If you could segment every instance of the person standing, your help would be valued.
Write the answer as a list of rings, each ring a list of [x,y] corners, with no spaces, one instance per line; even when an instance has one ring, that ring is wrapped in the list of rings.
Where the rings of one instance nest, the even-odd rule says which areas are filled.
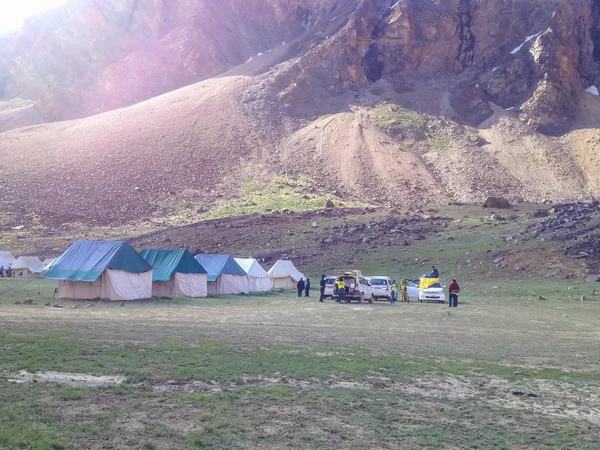
[[[310,288],[310,280],[311,279],[307,278],[305,286],[305,297],[309,298]]]
[[[410,303],[407,289],[408,285],[408,283],[406,279],[403,279],[401,282],[400,288],[402,297],[401,301],[404,302]]]
[[[390,304],[395,304],[396,302],[397,293],[398,287],[396,283],[396,280],[393,280],[391,287],[391,295]]]
[[[453,279],[451,284],[449,287],[449,307],[455,307],[455,309],[458,305],[458,295],[460,291],[460,287],[455,279]]]
[[[297,286],[298,292],[298,297],[301,298],[305,287],[305,283],[303,278],[301,278],[299,282],[298,280]]]
[[[325,290],[326,284],[325,275],[323,274],[320,281],[320,298],[319,302],[324,302],[325,294]]]
[[[346,301],[346,289],[344,279],[340,276],[336,282],[338,300],[337,301],[338,303],[342,303],[342,297],[344,304]]]

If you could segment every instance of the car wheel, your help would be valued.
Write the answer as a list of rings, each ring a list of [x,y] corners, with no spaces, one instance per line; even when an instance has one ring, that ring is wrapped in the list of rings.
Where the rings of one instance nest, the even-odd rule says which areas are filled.
[[[372,304],[374,303],[375,299],[375,298],[372,294],[369,300],[369,303]]]

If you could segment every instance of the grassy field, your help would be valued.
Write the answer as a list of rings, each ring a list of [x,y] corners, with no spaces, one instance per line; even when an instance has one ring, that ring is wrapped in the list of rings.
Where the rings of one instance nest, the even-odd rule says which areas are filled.
[[[179,449],[183,448],[272,449],[520,448],[597,449],[600,421],[598,327],[600,308],[593,285],[557,283],[465,284],[459,309],[429,304],[321,305],[314,299],[299,299],[287,293],[240,297],[119,304],[104,304],[87,307],[88,303],[62,302],[63,308],[45,307],[52,299],[54,283],[40,280],[0,280],[0,447],[15,449]],[[36,305],[14,304],[30,297]],[[32,381],[22,371],[37,374]],[[90,375],[75,379],[71,374]]]

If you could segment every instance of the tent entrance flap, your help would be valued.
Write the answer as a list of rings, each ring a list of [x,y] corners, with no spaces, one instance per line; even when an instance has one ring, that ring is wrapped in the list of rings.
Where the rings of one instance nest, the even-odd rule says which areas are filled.
[[[207,274],[197,274],[175,273],[175,274],[171,281],[172,284],[171,289],[171,293],[173,296],[193,298],[202,298],[207,297],[208,293],[207,284]]]
[[[122,300],[127,300],[146,299],[152,297],[152,270],[139,274],[135,274],[123,271],[107,269],[102,275],[102,298],[106,298],[117,301]]]

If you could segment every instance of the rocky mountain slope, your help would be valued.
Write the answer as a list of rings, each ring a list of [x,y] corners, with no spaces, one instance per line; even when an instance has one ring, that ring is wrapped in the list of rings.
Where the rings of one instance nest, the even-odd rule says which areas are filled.
[[[315,0],[184,0],[109,0],[100,2],[91,0],[70,0],[64,7],[29,20],[21,31],[0,39],[0,100],[21,97],[37,101],[40,114],[49,120],[76,118],[130,105],[208,77],[218,75],[276,47],[304,38],[318,29],[325,14],[338,13],[348,15],[355,1]]]
[[[136,224],[143,220],[189,223],[220,211],[267,212],[280,204],[306,208],[328,197],[340,203],[418,208],[424,205],[482,201],[489,194],[530,201],[573,200],[600,195],[599,153],[600,97],[585,90],[600,85],[600,0],[398,0],[271,0],[267,1],[149,0],[100,2],[71,0],[65,7],[30,21],[22,31],[2,39],[0,45],[0,128],[0,225],[5,229],[16,226],[51,227],[73,223],[100,225]],[[271,189],[273,180],[283,174],[289,187]]]

